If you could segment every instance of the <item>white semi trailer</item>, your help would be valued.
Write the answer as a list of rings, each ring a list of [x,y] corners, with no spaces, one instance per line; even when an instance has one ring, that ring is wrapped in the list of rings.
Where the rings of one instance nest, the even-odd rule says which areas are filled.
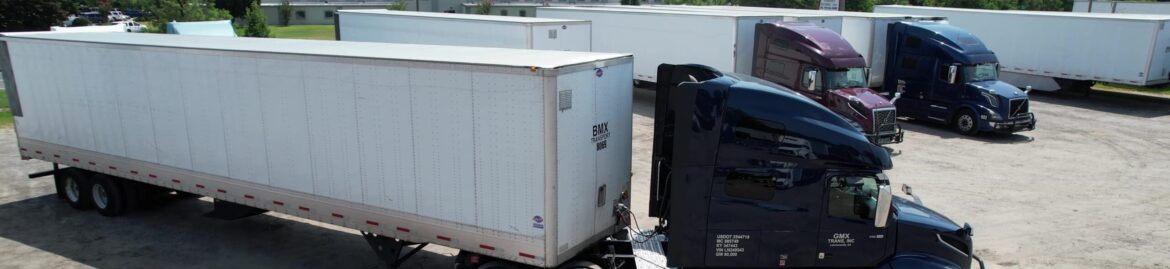
[[[379,10],[339,10],[336,17],[336,39],[343,41],[383,42],[392,43],[442,45],[573,51],[590,51],[591,26],[589,21],[581,20],[463,14]]]
[[[1026,11],[1004,11],[906,6],[876,6],[874,12],[882,12],[946,17],[954,25],[968,30],[982,40],[1000,59],[1000,79],[1022,88],[1028,86],[1040,90],[1086,90],[1096,81],[1142,86],[1170,83],[1170,26],[1170,16],[1131,14],[1103,14]]]
[[[239,216],[248,208],[273,211],[368,232],[367,239],[392,260],[408,244],[434,243],[528,265],[554,268],[620,228],[614,204],[629,198],[631,162],[631,56],[624,54],[394,44],[113,33],[40,33],[0,35],[0,67],[12,104],[20,155],[70,167],[49,172],[57,177],[60,195],[77,208],[95,208],[104,215],[116,217],[153,190],[177,190],[215,198],[217,212]],[[89,68],[77,61],[111,63],[110,68]]]
[[[1170,3],[1162,2],[1142,2],[1132,1],[1086,0],[1074,0],[1072,11],[1075,12],[1101,13],[1145,14],[1155,14],[1170,15]]]
[[[592,50],[596,52],[609,52],[632,53],[637,57],[634,70],[634,79],[643,82],[654,82],[657,78],[657,66],[661,63],[693,63],[706,65],[717,69],[742,73],[751,73],[752,47],[755,36],[755,24],[762,22],[775,22],[795,19],[780,16],[731,11],[685,11],[599,6],[583,6],[579,7],[542,7],[537,9],[537,16],[544,18],[587,20],[592,22]]]

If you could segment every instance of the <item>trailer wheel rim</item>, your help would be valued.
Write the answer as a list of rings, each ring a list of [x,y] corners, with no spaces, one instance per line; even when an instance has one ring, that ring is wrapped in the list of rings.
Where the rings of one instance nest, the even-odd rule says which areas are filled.
[[[958,118],[957,123],[960,130],[966,132],[971,130],[974,126],[974,122],[973,118],[969,115],[962,115]]]
[[[72,202],[76,202],[80,201],[80,194],[81,190],[79,185],[75,179],[71,177],[66,178],[66,197]]]
[[[95,205],[99,208],[103,209],[107,208],[108,204],[108,199],[107,192],[104,187],[100,184],[94,184],[92,190],[92,194]]]

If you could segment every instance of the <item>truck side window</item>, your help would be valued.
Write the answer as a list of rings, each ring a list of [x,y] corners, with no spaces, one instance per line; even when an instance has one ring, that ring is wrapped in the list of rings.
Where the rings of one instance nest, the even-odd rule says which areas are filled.
[[[917,37],[911,36],[906,38],[906,42],[905,43],[908,48],[914,48],[916,49],[920,47],[921,43],[921,39]]]
[[[901,67],[906,70],[916,70],[917,68],[917,59],[916,59],[912,57],[903,57],[902,60]]]
[[[828,202],[828,212],[830,216],[864,220],[873,220],[875,216],[879,186],[876,178],[872,176],[839,176],[829,179]]]
[[[767,170],[761,169],[750,170],[746,169],[738,169],[730,173],[727,177],[724,189],[725,194],[732,197],[764,201],[771,201],[775,195],[777,183],[778,180]]]
[[[781,59],[767,59],[765,62],[765,69],[763,78],[774,81],[782,81],[790,84],[792,78],[789,75],[792,71],[785,70],[790,68],[790,64],[789,61]],[[793,65],[791,68],[796,68]]]

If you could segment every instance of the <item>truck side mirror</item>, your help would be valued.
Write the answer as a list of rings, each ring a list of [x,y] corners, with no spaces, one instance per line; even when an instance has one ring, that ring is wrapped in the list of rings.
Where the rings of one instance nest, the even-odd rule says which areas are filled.
[[[811,90],[815,90],[816,81],[817,75],[817,71],[814,69],[810,70],[807,70],[806,75],[807,80],[808,82],[807,89]]]
[[[953,84],[956,82],[957,76],[957,72],[958,66],[954,65],[950,65],[948,68],[948,83]]]
[[[896,102],[900,97],[902,94],[902,92],[898,91],[900,92],[895,92],[894,96],[895,97],[890,100],[891,104],[896,104]]]
[[[883,228],[887,227],[892,201],[892,193],[890,185],[882,185],[879,189],[877,205],[877,211],[875,215],[875,221],[874,225],[878,228]]]

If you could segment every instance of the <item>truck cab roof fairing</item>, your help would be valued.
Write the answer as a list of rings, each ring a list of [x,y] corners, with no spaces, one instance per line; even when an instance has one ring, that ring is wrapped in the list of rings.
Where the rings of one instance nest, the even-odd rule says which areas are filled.
[[[920,21],[916,22],[897,22],[905,25],[911,34],[924,38],[923,42],[939,42],[943,44],[940,49],[958,63],[963,64],[976,64],[983,63],[998,62],[998,60],[993,52],[977,37],[966,30],[946,23],[930,21]]]
[[[840,35],[826,28],[806,22],[782,22],[780,23],[763,23],[757,27],[758,31],[771,31],[775,39],[795,40],[801,48],[809,50],[822,57],[811,57],[810,60],[822,66],[833,68],[866,67],[865,59]]]

